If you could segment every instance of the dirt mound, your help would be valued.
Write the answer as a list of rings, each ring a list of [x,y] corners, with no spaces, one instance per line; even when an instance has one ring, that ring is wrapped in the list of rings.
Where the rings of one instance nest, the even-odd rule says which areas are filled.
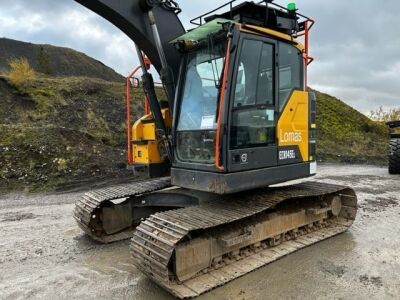
[[[5,38],[0,38],[0,71],[6,72],[9,68],[9,60],[13,58],[24,57],[28,59],[30,65],[38,72],[53,76],[80,76],[98,78],[110,81],[122,82],[124,78],[112,69],[100,62],[80,52],[67,48],[48,45],[41,45],[23,42]]]
[[[129,175],[125,169],[125,151],[120,148],[109,146],[82,132],[64,128],[54,127],[33,127],[0,125],[0,135],[2,142],[0,146],[0,159],[3,163],[0,169],[0,188],[21,187],[27,186],[36,189],[45,189],[49,187],[55,187],[70,182],[90,179],[95,180],[110,176]]]
[[[81,182],[99,181],[108,177],[124,177],[133,175],[126,168],[124,109],[124,85],[96,79],[84,78],[41,78],[22,90],[18,90],[8,83],[7,79],[3,77],[0,81],[0,155],[0,189],[17,189],[25,187],[32,187],[36,189],[46,190]],[[142,112],[141,104],[143,94],[138,93],[132,103],[137,103],[133,108],[133,118],[137,118]]]
[[[99,79],[80,77],[71,77],[57,78],[41,76],[28,86],[18,89],[12,86],[5,77],[0,77],[0,189],[18,189],[26,187],[43,190],[78,186],[83,184],[103,181],[107,178],[131,178],[132,174],[126,170],[124,108],[125,87],[123,83],[110,82]],[[374,122],[337,99],[317,92],[317,109],[318,159],[325,161],[334,161],[384,163],[387,158],[387,128],[383,125]],[[142,102],[144,93],[136,92],[132,101],[132,121],[143,115]],[[162,97],[162,91],[158,90],[159,96]]]

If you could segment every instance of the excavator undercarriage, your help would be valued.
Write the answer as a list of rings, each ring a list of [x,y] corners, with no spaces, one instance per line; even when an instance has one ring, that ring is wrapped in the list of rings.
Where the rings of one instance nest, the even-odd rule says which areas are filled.
[[[169,177],[139,182],[134,184],[95,191],[87,193],[77,203],[75,210],[75,217],[82,229],[95,240],[107,243],[123,239],[131,238],[131,252],[136,266],[158,284],[179,298],[192,298],[259,268],[290,253],[346,231],[353,223],[357,210],[357,197],[351,188],[315,182],[307,182],[295,185],[276,187],[224,196],[186,190],[170,186]]]
[[[101,189],[89,192],[76,202],[74,213],[74,217],[81,229],[92,238],[97,241],[104,243],[108,243],[131,238],[135,226],[139,224],[143,218],[148,216],[152,213],[161,211],[172,205],[170,201],[162,203],[158,198],[158,204],[151,202],[147,202],[140,199],[142,195],[147,195],[153,192],[170,187],[170,178],[160,178],[135,183],[127,185],[121,185],[109,188]]]
[[[132,238],[131,249],[135,265],[157,283],[179,298],[192,298],[241,276],[290,253],[343,232],[349,228],[355,219],[357,208],[357,200],[353,190],[344,187],[317,183],[307,182],[301,184],[258,191],[203,203],[198,206],[158,213],[149,217],[138,226]]]

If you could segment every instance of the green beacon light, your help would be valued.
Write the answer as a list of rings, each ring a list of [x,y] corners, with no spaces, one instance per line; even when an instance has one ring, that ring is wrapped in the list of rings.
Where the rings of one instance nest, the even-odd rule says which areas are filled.
[[[295,10],[296,12],[296,4],[294,3],[289,3],[287,7],[288,11],[294,12]]]

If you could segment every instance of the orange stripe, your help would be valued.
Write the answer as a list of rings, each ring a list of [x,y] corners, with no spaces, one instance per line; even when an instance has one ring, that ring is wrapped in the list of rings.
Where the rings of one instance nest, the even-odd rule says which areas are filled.
[[[222,112],[222,110],[224,106],[224,101],[227,84],[227,80],[229,68],[230,57],[231,37],[228,41],[228,42],[225,61],[224,68],[220,97],[219,102],[219,112],[217,124],[216,137],[216,147],[215,151],[216,151],[215,155],[216,159],[215,164],[216,168],[220,170],[224,170],[223,164],[220,163],[220,151],[219,151],[221,139],[220,135],[221,135]]]
[[[132,147],[131,143],[132,141],[131,136],[132,138],[131,117],[131,105],[130,101],[131,97],[131,91],[130,87],[131,83],[130,80],[136,73],[136,72],[142,67],[138,66],[127,76],[126,81],[126,119],[127,141],[127,155],[128,165],[130,165],[134,164],[134,159],[132,155]]]

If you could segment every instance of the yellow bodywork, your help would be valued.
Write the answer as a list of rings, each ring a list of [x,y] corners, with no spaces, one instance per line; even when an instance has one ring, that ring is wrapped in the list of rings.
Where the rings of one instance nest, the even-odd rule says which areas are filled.
[[[135,164],[146,164],[144,165],[162,163],[165,159],[162,155],[162,145],[157,137],[156,126],[152,114],[148,114],[137,121],[135,123],[132,127],[132,132],[133,160]],[[170,114],[168,109],[163,109],[162,114],[167,127],[171,128],[172,122]]]
[[[294,43],[293,45],[301,52],[305,55],[305,49],[303,45],[299,42],[295,40],[292,36],[277,31],[262,27],[253,25],[241,25],[241,29],[240,27],[241,32],[245,32],[258,35],[265,36],[269,36],[274,39],[278,38],[279,39],[289,41]]]
[[[301,157],[304,162],[312,160],[309,156],[309,128],[316,128],[315,124],[309,124],[309,99],[308,92],[302,91],[294,91],[291,96],[278,121],[277,130],[279,146],[298,146],[300,151]]]

